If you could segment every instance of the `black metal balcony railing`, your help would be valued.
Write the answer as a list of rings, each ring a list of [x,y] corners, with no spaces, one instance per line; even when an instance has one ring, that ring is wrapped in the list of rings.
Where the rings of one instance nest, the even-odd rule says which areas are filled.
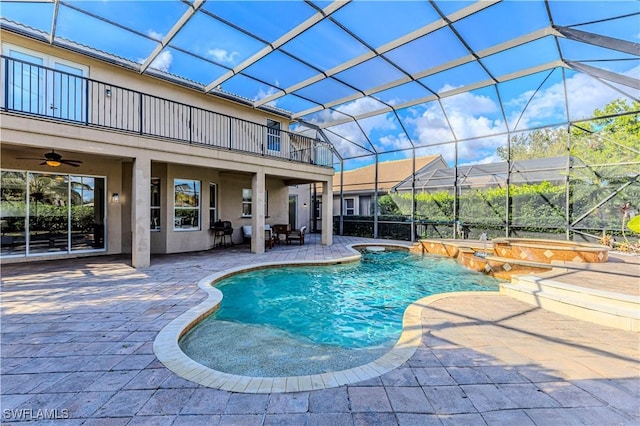
[[[8,57],[2,56],[2,110],[17,112],[91,126],[128,132],[196,145],[220,148],[303,163],[332,167],[333,156],[330,144],[316,139],[192,106],[54,69]]]

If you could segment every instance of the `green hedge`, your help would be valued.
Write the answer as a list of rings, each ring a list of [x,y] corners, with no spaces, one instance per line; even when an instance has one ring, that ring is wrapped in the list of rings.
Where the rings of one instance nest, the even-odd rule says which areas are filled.
[[[566,235],[566,217],[567,193],[565,185],[555,185],[549,182],[535,184],[511,185],[510,190],[511,203],[510,226],[512,236],[536,236],[563,239]],[[507,195],[506,188],[465,189],[459,197],[458,218],[469,229],[469,238],[478,238],[483,231],[491,238],[505,236],[506,220],[505,216]],[[453,233],[454,195],[448,191],[416,193],[416,220],[424,225],[415,232],[451,237]],[[596,235],[607,233],[619,233],[621,228],[620,205],[627,200],[640,200],[640,184],[634,183],[618,193],[616,197],[600,206],[578,222],[575,228]],[[379,238],[410,238],[411,232],[409,224],[384,224],[385,221],[410,222],[412,200],[410,193],[393,193],[379,198],[386,212],[394,212],[398,214],[379,216]],[[621,184],[615,182],[609,185],[591,186],[574,181],[571,185],[571,197],[572,221],[581,217],[600,202],[610,196]],[[344,216],[344,235],[373,237],[373,218],[369,216]],[[334,232],[338,231],[339,217],[334,222]]]

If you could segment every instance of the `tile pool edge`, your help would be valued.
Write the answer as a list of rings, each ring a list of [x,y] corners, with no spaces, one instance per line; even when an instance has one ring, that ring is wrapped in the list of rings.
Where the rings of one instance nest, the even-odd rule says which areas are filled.
[[[423,298],[409,305],[403,315],[403,332],[393,348],[376,360],[357,367],[325,373],[299,376],[271,377],[255,377],[230,374],[209,368],[188,357],[179,346],[179,339],[203,319],[217,309],[222,299],[222,292],[211,284],[219,280],[235,274],[252,270],[284,266],[328,265],[356,261],[360,259],[360,253],[354,248],[374,245],[409,250],[410,246],[384,243],[368,244],[358,243],[347,246],[355,254],[341,258],[326,260],[293,261],[285,263],[269,262],[229,269],[206,276],[198,282],[198,287],[207,293],[207,298],[202,302],[171,321],[159,332],[153,344],[154,354],[163,365],[181,377],[204,386],[228,391],[246,393],[276,393],[306,391],[330,388],[359,382],[380,376],[404,364],[415,352],[422,340],[422,328],[421,313],[424,306],[442,298],[468,293],[477,294],[477,292],[464,292],[444,293]]]

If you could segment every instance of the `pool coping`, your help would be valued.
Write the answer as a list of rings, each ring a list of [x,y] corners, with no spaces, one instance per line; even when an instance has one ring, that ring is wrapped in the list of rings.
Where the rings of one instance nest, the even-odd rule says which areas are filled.
[[[320,261],[316,260],[282,262],[265,262],[249,266],[237,267],[206,276],[198,282],[198,287],[207,293],[207,299],[174,319],[161,330],[153,342],[153,351],[161,363],[180,377],[207,387],[241,393],[277,393],[307,391],[331,388],[363,381],[380,376],[400,366],[412,357],[422,341],[422,328],[421,313],[424,306],[446,297],[464,294],[474,294],[477,292],[458,292],[444,293],[419,299],[408,306],[403,315],[403,330],[400,337],[394,346],[380,358],[363,365],[347,369],[318,374],[274,377],[256,377],[239,375],[222,372],[203,365],[187,356],[178,345],[179,339],[203,319],[217,309],[223,297],[222,292],[211,284],[236,273],[260,269],[285,266],[330,265],[358,261],[361,255],[354,247],[377,246],[411,249],[408,245],[380,243],[374,244],[359,243],[346,246],[355,254],[340,258]]]

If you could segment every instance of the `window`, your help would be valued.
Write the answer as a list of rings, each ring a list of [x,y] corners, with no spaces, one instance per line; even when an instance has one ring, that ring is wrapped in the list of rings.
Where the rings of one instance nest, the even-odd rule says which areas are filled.
[[[86,82],[82,77],[89,75],[87,67],[20,47],[3,44],[3,54],[16,60],[8,62],[7,71],[9,82],[6,99],[2,99],[8,109],[77,121],[85,121],[85,115],[86,100],[85,96]]]
[[[360,196],[359,199],[359,214],[368,216],[373,215],[372,207],[371,198],[370,196]]]
[[[272,151],[281,152],[281,138],[280,131],[281,123],[273,120],[267,119],[267,150]]]
[[[250,189],[243,189],[242,192],[242,216],[245,217],[250,217],[252,213],[252,190]]]
[[[217,185],[214,183],[210,183],[209,200],[209,224],[210,222],[209,228],[213,228],[214,224],[217,220]]]
[[[151,178],[150,191],[150,229],[153,231],[159,231],[161,227],[160,214],[161,209],[160,204],[160,178]]]
[[[252,189],[242,189],[242,217],[251,217],[252,213]],[[269,216],[268,215],[268,191],[265,191],[265,217]]]
[[[345,198],[344,201],[344,214],[347,215],[355,215],[355,203],[353,198]]]
[[[200,181],[183,179],[174,179],[174,230],[180,231],[189,230],[200,230]]]

